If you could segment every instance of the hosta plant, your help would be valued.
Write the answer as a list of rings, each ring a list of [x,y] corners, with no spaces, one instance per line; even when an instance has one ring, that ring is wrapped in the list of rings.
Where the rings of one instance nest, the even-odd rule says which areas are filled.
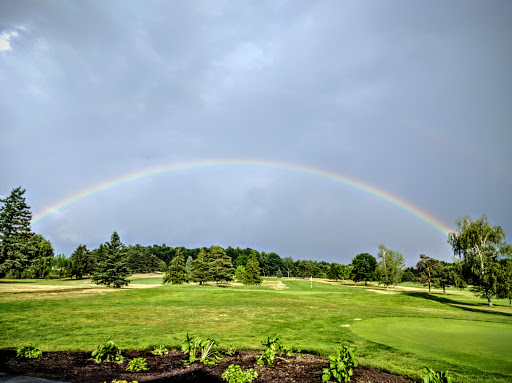
[[[229,383],[249,383],[256,379],[258,375],[252,368],[245,370],[240,366],[231,364],[226,371],[221,375],[222,379]]]
[[[121,355],[119,347],[109,338],[109,339],[106,343],[98,345],[96,349],[92,353],[92,358],[96,363],[109,362],[114,362],[121,363],[124,361],[124,357]]]
[[[187,332],[187,337],[182,346],[182,352],[189,354],[189,359],[184,364],[190,364],[198,361],[206,365],[212,365],[217,362],[222,362],[224,361],[216,347],[218,347],[218,342],[214,341],[216,340],[208,339],[204,340],[199,337],[190,337]]]
[[[42,355],[42,351],[34,345],[30,343],[30,345],[23,346],[18,348],[17,351],[17,357],[24,358],[38,358]]]
[[[169,350],[165,347],[162,345],[155,347],[152,352],[152,354],[158,356],[165,355],[169,354]]]
[[[332,377],[339,382],[348,382],[353,374],[353,368],[357,366],[358,364],[353,351],[349,350],[345,345],[341,350],[337,350],[335,355],[329,355],[329,367],[323,369],[322,382],[326,382],[330,381]]]
[[[421,370],[424,372],[423,380],[424,383],[452,383],[453,381],[451,377],[449,377],[447,371],[435,371],[427,367]]]
[[[277,358],[287,361],[287,360],[279,356],[278,354],[282,355],[293,356],[292,349],[282,344],[279,337],[275,334],[270,336],[264,341],[262,341],[262,345],[265,346],[265,350],[257,358],[257,365],[264,365],[266,361],[267,365],[272,365],[275,361],[276,357]]]
[[[146,358],[139,357],[141,358],[135,358],[131,360],[128,364],[126,371],[134,372],[147,371],[148,369]]]

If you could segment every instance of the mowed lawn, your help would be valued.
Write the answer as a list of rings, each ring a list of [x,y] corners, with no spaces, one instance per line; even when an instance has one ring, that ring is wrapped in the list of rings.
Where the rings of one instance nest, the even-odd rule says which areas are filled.
[[[44,350],[92,350],[110,337],[123,349],[142,349],[161,344],[178,348],[188,333],[217,340],[222,348],[261,349],[261,340],[276,332],[285,345],[326,355],[343,345],[354,347],[361,363],[384,370],[418,379],[424,366],[448,371],[460,382],[512,382],[512,309],[505,300],[496,301],[494,307],[487,307],[484,301],[465,291],[449,290],[445,296],[438,290],[431,296],[417,284],[388,290],[374,285],[365,286],[339,282],[314,281],[312,290],[309,280],[280,278],[269,278],[259,287],[228,284],[222,286],[189,284],[162,286],[160,276],[145,277],[135,276],[129,288],[113,289],[98,287],[86,280],[42,281],[14,281],[0,280],[0,348],[13,348],[33,342]]]

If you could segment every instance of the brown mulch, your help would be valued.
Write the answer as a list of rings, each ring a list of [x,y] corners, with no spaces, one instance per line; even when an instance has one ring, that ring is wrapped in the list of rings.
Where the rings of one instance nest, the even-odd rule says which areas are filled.
[[[113,379],[153,383],[176,382],[200,382],[204,383],[217,382],[223,382],[221,376],[230,364],[237,364],[245,368],[252,368],[259,374],[255,383],[282,382],[318,383],[322,381],[322,367],[328,367],[328,360],[314,355],[304,355],[288,358],[289,362],[278,360],[273,366],[257,366],[256,361],[257,351],[237,351],[231,356],[223,356],[226,361],[212,366],[208,366],[198,363],[187,366],[183,363],[186,357],[183,353],[174,351],[162,356],[155,356],[148,352],[123,352],[125,363],[109,363],[97,364],[90,359],[90,353],[78,352],[47,352],[37,359],[20,359],[16,357],[16,352],[12,350],[0,350],[0,372],[23,375],[75,383],[94,383],[111,382]],[[402,377],[393,375],[371,368],[359,365],[355,370],[351,382],[368,383],[380,382],[391,383],[404,383],[413,381]],[[136,373],[125,371],[128,362],[135,357],[143,357],[147,359],[148,371]]]

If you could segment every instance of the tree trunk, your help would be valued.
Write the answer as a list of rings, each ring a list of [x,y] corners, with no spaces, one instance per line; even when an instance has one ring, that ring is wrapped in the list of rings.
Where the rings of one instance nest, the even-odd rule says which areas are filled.
[[[431,287],[430,280],[428,284],[429,290],[429,295],[431,295]]]
[[[446,294],[446,286],[443,285],[443,294]]]
[[[488,298],[488,303],[490,307],[492,307],[492,303],[491,298]]]

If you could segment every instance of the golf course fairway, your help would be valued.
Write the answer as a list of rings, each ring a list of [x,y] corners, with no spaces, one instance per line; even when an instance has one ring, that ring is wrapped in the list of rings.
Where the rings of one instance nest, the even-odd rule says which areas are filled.
[[[375,318],[361,321],[351,327],[351,331],[368,340],[396,348],[401,350],[451,362],[455,364],[470,366],[484,371],[502,373],[509,373],[512,365],[512,324],[477,321],[434,318],[388,317],[384,318]]]

